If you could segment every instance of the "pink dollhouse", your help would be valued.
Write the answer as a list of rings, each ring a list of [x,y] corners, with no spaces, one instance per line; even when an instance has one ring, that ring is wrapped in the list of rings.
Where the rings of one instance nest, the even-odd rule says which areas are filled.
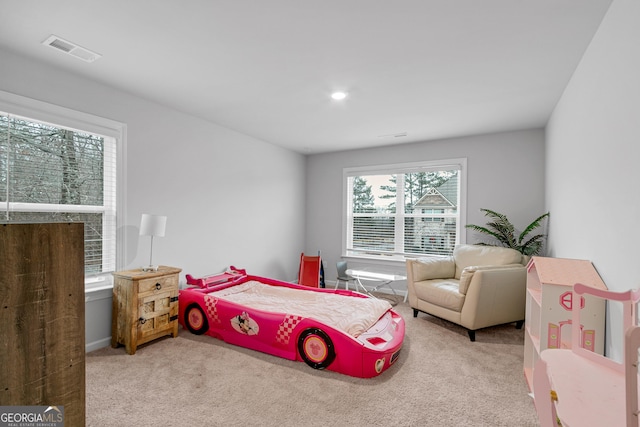
[[[536,365],[533,381],[535,404],[541,427],[573,426],[588,427],[617,426],[638,427],[638,349],[640,345],[640,331],[637,314],[640,293],[637,289],[621,292],[606,291],[577,283],[574,287],[574,295],[585,297],[594,297],[622,305],[622,325],[625,333],[622,360],[615,360],[586,349],[579,341],[582,337],[578,326],[583,323],[583,310],[576,306],[573,311],[572,326],[575,336],[571,349],[548,349],[542,352]]]
[[[526,331],[525,338],[524,373],[530,390],[532,390],[533,371],[542,351],[546,349],[567,349],[572,347],[572,330],[580,331],[576,341],[582,348],[600,354],[604,354],[605,322],[605,301],[590,295],[581,295],[574,301],[573,287],[574,283],[582,283],[597,289],[606,290],[606,286],[590,261],[558,258],[533,257],[527,267]],[[579,328],[572,328],[572,309],[574,304],[579,304],[581,315]]]

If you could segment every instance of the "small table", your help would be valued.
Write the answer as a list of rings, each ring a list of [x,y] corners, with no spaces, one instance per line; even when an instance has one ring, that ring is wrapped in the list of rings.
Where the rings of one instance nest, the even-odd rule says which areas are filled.
[[[356,290],[360,287],[368,294],[372,296],[370,292],[376,291],[385,286],[389,288],[396,297],[397,295],[396,290],[391,285],[392,282],[406,280],[406,276],[393,273],[387,273],[358,269],[349,269],[345,272],[356,279]],[[372,291],[367,290],[362,283],[361,280],[377,282],[382,282],[374,287]],[[405,293],[404,302],[408,299]]]

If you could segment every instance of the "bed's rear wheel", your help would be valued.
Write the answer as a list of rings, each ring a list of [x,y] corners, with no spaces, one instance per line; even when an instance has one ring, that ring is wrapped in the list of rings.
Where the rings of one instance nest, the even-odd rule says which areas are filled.
[[[323,369],[327,367],[334,361],[336,356],[334,346],[329,336],[323,331],[317,328],[310,328],[303,331],[298,338],[298,351],[302,359],[310,366],[315,369]]]
[[[209,327],[207,319],[205,314],[203,310],[196,304],[192,304],[185,310],[184,319],[184,323],[189,331],[194,334],[199,335],[203,334],[207,331]]]

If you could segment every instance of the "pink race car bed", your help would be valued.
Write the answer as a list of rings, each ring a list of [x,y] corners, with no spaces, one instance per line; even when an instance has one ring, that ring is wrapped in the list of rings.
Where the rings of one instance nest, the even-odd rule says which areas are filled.
[[[187,274],[187,283],[194,286],[179,291],[179,323],[194,334],[206,334],[229,343],[288,359],[302,361],[316,369],[326,369],[356,377],[367,378],[377,376],[391,366],[397,359],[404,339],[405,325],[403,318],[395,312],[387,301],[377,299],[349,290],[335,290],[308,287],[251,275],[232,267],[230,271],[223,274],[197,279]]]

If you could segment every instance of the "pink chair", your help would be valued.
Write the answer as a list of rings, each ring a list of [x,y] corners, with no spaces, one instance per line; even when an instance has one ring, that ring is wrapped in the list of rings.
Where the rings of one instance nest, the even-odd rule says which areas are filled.
[[[640,297],[640,291],[634,290],[619,292],[598,289],[581,284],[574,284],[571,328],[572,342],[571,349],[547,349],[542,352],[534,370],[533,386],[536,410],[542,427],[573,426],[588,427],[615,426],[638,427],[638,349],[640,345],[640,330],[637,319],[637,304]],[[608,300],[621,302],[623,308],[624,346],[623,362],[618,362],[586,349],[588,343],[582,343],[579,300],[583,294],[588,294]]]

